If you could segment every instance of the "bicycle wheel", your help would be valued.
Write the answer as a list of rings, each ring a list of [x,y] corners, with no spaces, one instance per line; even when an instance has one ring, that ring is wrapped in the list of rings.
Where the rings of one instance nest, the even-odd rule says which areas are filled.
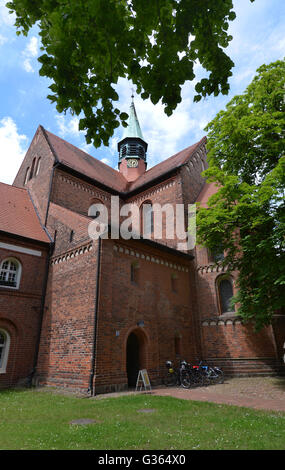
[[[216,380],[216,384],[217,383],[221,384],[224,383],[224,374],[222,370],[217,368],[214,368],[215,371],[217,376]]]
[[[191,379],[189,374],[186,370],[182,370],[180,373],[180,382],[182,387],[185,388],[190,388],[191,384]]]
[[[209,379],[211,384],[216,383],[218,383],[219,375],[215,369],[211,367],[210,367],[208,371],[208,379]]]
[[[191,383],[193,387],[195,387],[202,386],[204,383],[203,379],[203,375],[201,373],[198,369],[196,369],[192,371],[191,376]]]
[[[173,372],[168,372],[165,376],[162,381],[164,385],[168,387],[177,385],[177,374],[174,370]]]

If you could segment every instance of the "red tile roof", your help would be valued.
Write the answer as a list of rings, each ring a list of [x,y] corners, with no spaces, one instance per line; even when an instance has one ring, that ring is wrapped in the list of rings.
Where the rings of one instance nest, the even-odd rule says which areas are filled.
[[[97,159],[48,131],[44,130],[49,143],[58,161],[67,166],[109,187],[119,192],[121,192],[125,190],[128,183],[121,173]]]
[[[138,189],[148,184],[187,162],[187,161],[200,145],[206,142],[205,136],[197,143],[181,151],[146,171],[143,175],[133,182],[129,183],[120,172],[107,165],[102,162],[48,131],[42,128],[56,159],[63,164],[118,192],[127,193]]]
[[[0,231],[7,232],[19,236],[46,243],[50,243],[50,239],[41,225],[27,190],[23,189],[3,183],[0,183]]]
[[[161,162],[147,171],[130,185],[129,190],[130,192],[150,182],[179,167],[186,163],[191,156],[198,148],[202,144],[207,140],[204,136],[198,143],[188,147],[165,160]]]

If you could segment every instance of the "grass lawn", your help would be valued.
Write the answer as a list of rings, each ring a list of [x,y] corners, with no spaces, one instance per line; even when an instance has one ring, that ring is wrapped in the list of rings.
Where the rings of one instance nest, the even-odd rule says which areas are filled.
[[[126,395],[118,398],[88,399],[46,391],[28,390],[9,390],[0,392],[0,450],[53,450],[91,450],[96,449],[105,450],[184,450],[188,449],[209,450],[285,450],[285,413],[266,412],[232,406],[182,400],[169,397],[161,397],[149,395]],[[71,424],[71,422],[80,419],[96,420],[88,425]],[[138,410],[155,410],[152,412],[142,412]]]

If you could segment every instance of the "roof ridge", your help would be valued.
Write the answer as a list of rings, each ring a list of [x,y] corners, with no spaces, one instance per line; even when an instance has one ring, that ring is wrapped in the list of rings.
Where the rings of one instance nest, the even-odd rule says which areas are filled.
[[[21,188],[13,184],[11,184],[3,182],[0,181],[0,184],[3,185],[7,186],[11,188],[16,189],[27,192],[27,189],[25,188]]]

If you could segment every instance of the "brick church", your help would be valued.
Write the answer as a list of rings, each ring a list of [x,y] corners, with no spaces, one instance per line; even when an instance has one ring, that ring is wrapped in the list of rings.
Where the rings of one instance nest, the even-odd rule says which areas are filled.
[[[244,325],[230,306],[230,299],[235,291],[236,273],[230,272],[221,262],[223,252],[212,254],[198,245],[192,250],[179,250],[176,238],[134,237],[129,239],[111,236],[92,238],[88,228],[97,216],[96,208],[100,203],[110,210],[112,197],[116,196],[121,204],[132,203],[141,209],[146,205],[182,204],[186,207],[197,202],[204,206],[216,187],[206,184],[200,173],[207,167],[205,138],[147,170],[147,144],[143,137],[133,102],[129,114],[129,124],[118,146],[118,170],[114,169],[39,126],[12,185],[0,183],[0,388],[31,384],[65,387],[95,394],[134,387],[139,369],[147,369],[152,385],[159,384],[165,371],[165,360],[194,362],[201,359],[219,365],[227,375],[278,374],[282,369],[283,344],[285,337],[285,318],[277,314],[272,325],[255,334],[251,325]],[[167,221],[164,216],[161,229],[164,235]]]

